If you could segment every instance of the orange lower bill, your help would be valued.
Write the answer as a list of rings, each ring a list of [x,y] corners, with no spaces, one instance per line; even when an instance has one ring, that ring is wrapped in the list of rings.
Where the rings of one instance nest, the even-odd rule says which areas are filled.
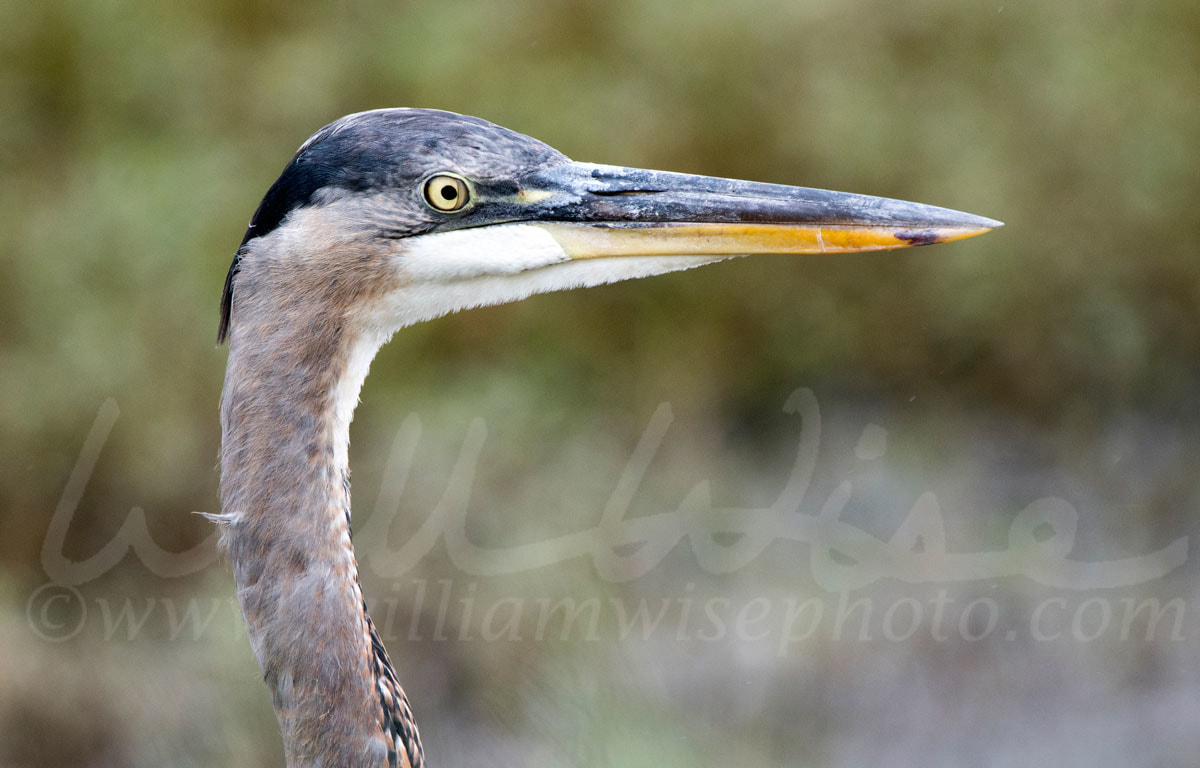
[[[991,227],[971,228],[789,224],[701,223],[664,224],[632,227],[551,222],[540,222],[538,226],[550,233],[572,259],[583,259],[632,256],[791,254],[845,253],[894,249],[960,240],[990,231]]]

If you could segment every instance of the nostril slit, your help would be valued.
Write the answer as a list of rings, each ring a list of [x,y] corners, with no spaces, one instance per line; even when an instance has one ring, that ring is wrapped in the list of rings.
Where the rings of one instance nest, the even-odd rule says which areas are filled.
[[[595,190],[591,193],[598,196],[616,196],[637,195],[656,194],[665,191],[661,189],[628,189],[626,190]]]

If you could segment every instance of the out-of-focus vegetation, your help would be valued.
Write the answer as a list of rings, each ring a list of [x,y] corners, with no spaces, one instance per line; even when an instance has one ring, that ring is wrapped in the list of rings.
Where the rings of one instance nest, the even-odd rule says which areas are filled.
[[[83,561],[115,539],[135,506],[160,547],[185,552],[211,533],[192,511],[216,509],[217,408],[225,351],[214,345],[219,287],[251,211],[296,147],[315,129],[347,112],[386,106],[428,106],[475,114],[542,139],[577,159],[818,186],[946,205],[1005,220],[1005,229],[968,242],[883,255],[757,259],[449,317],[401,332],[375,363],[354,427],[356,526],[370,517],[397,431],[409,412],[421,416],[422,440],[391,538],[394,549],[434,510],[473,418],[488,425],[466,529],[476,543],[507,547],[595,526],[656,406],[669,402],[674,420],[629,512],[632,517],[672,510],[703,479],[718,506],[768,506],[787,477],[800,427],[781,408],[796,387],[813,388],[825,423],[808,515],[845,480],[858,489],[843,518],[886,541],[925,490],[938,494],[951,552],[1004,550],[1017,512],[1040,497],[1060,497],[1079,511],[1073,560],[1133,558],[1194,534],[1200,481],[1200,6],[1193,2],[878,0],[539,2],[52,1],[0,3],[0,664],[0,765],[281,765],[271,706],[236,618],[226,605],[202,632],[173,632],[164,607],[230,599],[233,581],[222,563],[173,579],[131,555],[77,588],[88,610],[80,633],[58,644],[34,632],[48,524],[102,403],[112,397],[121,411],[73,516],[62,554]],[[410,640],[406,621],[437,614],[433,596],[416,605],[414,583],[450,580],[456,600],[598,598],[607,601],[816,597],[834,611],[838,600],[809,576],[809,545],[781,541],[732,575],[705,572],[685,541],[645,577],[617,585],[582,558],[512,576],[475,578],[455,567],[440,543],[402,578],[386,579],[386,556],[364,568],[365,591],[397,604],[389,647],[411,691],[434,765],[1187,765],[1200,750],[1200,634],[1192,563],[1137,588],[1063,592],[1021,575],[943,586],[961,603],[984,596],[1018,616],[1061,596],[1067,623],[1088,597],[1117,611],[1121,599],[1187,599],[1179,634],[1038,642],[1026,635],[938,639],[926,627],[904,643],[817,636],[780,652],[741,636],[708,643],[690,631],[531,640]],[[886,606],[931,598],[937,588],[885,579],[857,592]],[[140,630],[112,624],[123,605],[149,617]],[[868,424],[888,430],[884,446],[855,443]],[[449,620],[451,638],[471,622],[458,611]]]

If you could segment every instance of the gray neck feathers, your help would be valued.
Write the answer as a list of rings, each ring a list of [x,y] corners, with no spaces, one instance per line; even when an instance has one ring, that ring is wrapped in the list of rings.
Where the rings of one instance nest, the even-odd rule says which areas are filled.
[[[244,260],[234,300],[233,328],[222,402],[222,515],[227,545],[251,643],[273,697],[289,766],[375,766],[420,764],[420,748],[414,725],[408,742],[396,738],[395,713],[387,712],[389,694],[407,707],[382,648],[372,644],[373,628],[365,610],[350,535],[350,502],[347,457],[349,421],[368,366],[381,339],[347,329],[345,308],[332,303],[342,294],[312,289],[321,281],[301,270],[281,280],[277,255],[265,250]]]

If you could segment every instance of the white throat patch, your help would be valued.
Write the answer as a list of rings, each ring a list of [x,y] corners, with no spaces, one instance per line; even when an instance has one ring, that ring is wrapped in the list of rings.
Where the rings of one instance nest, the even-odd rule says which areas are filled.
[[[372,325],[387,335],[406,326],[465,309],[517,301],[535,294],[599,285],[682,270],[731,258],[727,256],[641,256],[572,260],[551,234],[536,224],[513,223],[418,236],[398,246],[394,258],[402,286],[390,294],[373,311]]]
[[[510,275],[570,260],[564,250],[550,234],[536,225],[515,223],[506,225],[457,230],[415,237],[404,248],[401,267],[415,282],[445,282],[492,275]]]

